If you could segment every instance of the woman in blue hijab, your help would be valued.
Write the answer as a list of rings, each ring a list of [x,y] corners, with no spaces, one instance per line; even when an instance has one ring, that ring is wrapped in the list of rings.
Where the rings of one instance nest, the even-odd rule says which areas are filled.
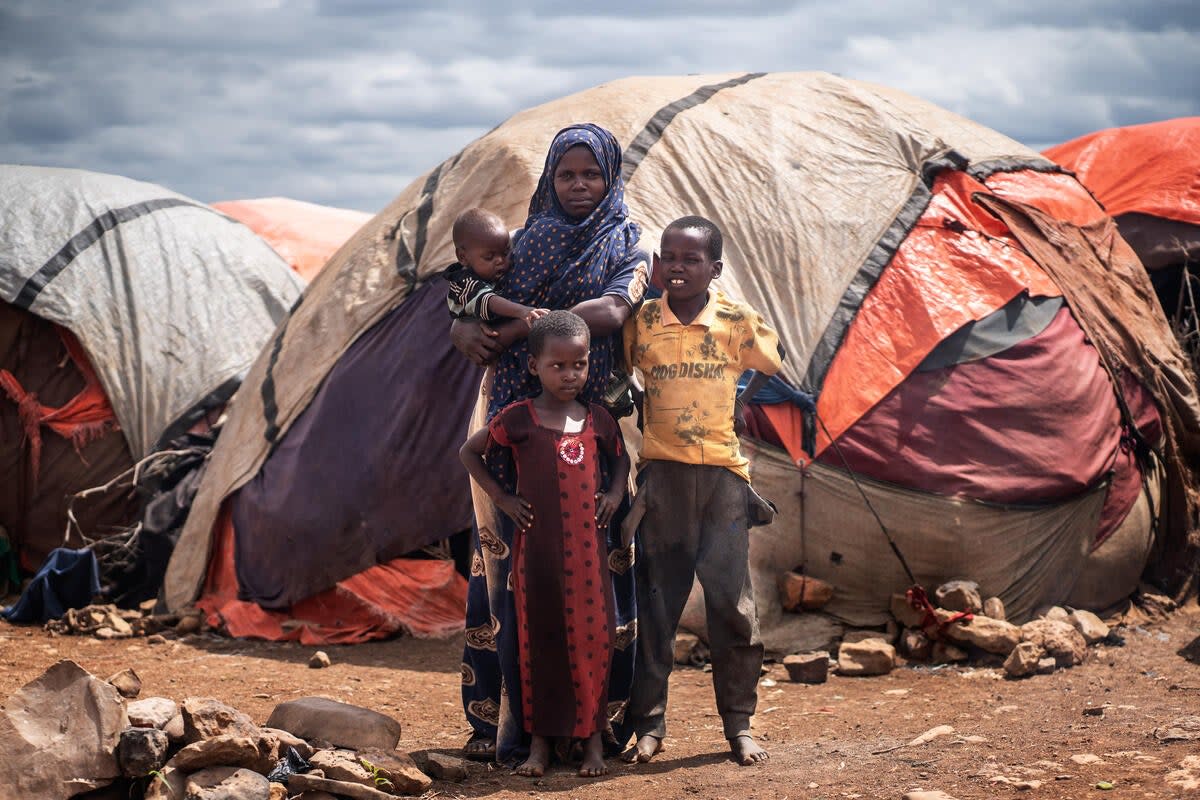
[[[629,220],[621,174],[621,148],[612,133],[591,123],[567,126],[554,137],[523,228],[513,236],[509,271],[497,289],[502,296],[533,307],[571,310],[586,320],[592,333],[588,382],[579,401],[600,403],[620,345],[621,327],[641,299],[647,283],[648,256],[637,247],[641,227]],[[464,710],[474,732],[464,751],[468,756],[510,763],[523,758],[529,749],[522,723],[514,605],[509,576],[513,524],[479,490],[474,492],[476,523],[466,619],[467,639],[462,667]],[[541,388],[528,370],[527,322],[513,319],[495,326],[463,318],[455,322],[450,333],[456,347],[475,363],[492,366],[483,383],[486,416],[481,406],[471,424],[480,427],[505,405],[537,394]],[[636,629],[631,551],[620,549],[618,524],[613,524],[609,542],[617,633],[609,686],[609,717],[619,720],[629,693]]]

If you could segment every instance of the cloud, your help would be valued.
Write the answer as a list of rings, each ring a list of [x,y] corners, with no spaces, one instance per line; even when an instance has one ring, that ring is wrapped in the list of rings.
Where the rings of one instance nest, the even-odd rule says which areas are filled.
[[[664,3],[624,0],[586,6],[535,0],[500,7],[484,2],[393,2],[389,0],[118,1],[97,5],[24,0],[0,8],[0,161],[79,167],[150,180],[205,201],[277,194],[328,204],[377,211],[413,179],[523,108],[608,80],[638,74],[817,69],[892,85],[945,106],[1038,148],[1103,127],[1200,113],[1200,13],[1191,2],[1120,3],[1110,0],[1055,5],[1022,0],[987,8],[930,0],[813,2],[673,0]]]

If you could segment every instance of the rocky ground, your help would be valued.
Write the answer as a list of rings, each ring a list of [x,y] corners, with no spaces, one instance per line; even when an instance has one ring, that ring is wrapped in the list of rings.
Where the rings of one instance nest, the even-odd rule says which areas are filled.
[[[1125,646],[1092,646],[1082,666],[1018,680],[1004,679],[1002,668],[977,666],[902,667],[883,677],[835,677],[820,685],[791,684],[782,665],[773,665],[762,681],[755,730],[772,755],[767,765],[742,769],[728,760],[713,702],[710,675],[699,668],[678,668],[671,682],[671,732],[664,752],[650,764],[633,767],[613,761],[611,775],[591,782],[576,778],[572,767],[557,766],[542,780],[520,778],[506,770],[473,763],[462,782],[435,781],[426,798],[608,797],[637,800],[683,797],[778,798],[900,798],[912,791],[942,791],[958,799],[1008,797],[1080,798],[1093,796],[1171,798],[1200,795],[1200,740],[1162,743],[1156,735],[1182,716],[1200,714],[1200,668],[1177,653],[1200,635],[1200,613],[1193,606],[1162,620],[1118,628]],[[5,698],[61,659],[71,659],[101,678],[132,667],[142,681],[141,697],[215,697],[263,724],[279,702],[308,695],[321,695],[388,714],[403,723],[401,749],[456,753],[467,735],[458,700],[460,638],[448,641],[401,639],[346,648],[325,648],[332,665],[319,670],[308,667],[315,648],[225,639],[205,632],[151,645],[145,638],[102,640],[89,636],[63,636],[0,622],[0,698]]]

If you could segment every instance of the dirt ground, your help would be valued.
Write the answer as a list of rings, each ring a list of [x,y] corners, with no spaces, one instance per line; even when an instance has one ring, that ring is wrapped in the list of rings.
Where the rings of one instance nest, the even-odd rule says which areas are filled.
[[[767,765],[742,769],[728,759],[712,695],[710,675],[697,668],[678,668],[671,681],[670,726],[664,752],[650,764],[633,767],[613,761],[609,777],[585,782],[566,766],[555,766],[544,779],[534,780],[476,763],[465,783],[436,782],[426,797],[457,798],[619,798],[627,800],[678,798],[898,798],[910,790],[941,790],[961,800],[1012,796],[1071,798],[1102,796],[1140,798],[1200,797],[1200,769],[1179,770],[1183,758],[1200,755],[1200,741],[1160,744],[1152,731],[1184,714],[1200,714],[1200,669],[1176,652],[1200,635],[1200,613],[1191,608],[1158,623],[1119,629],[1126,646],[1092,648],[1084,666],[1018,681],[1004,680],[997,669],[906,667],[877,678],[838,678],[813,686],[789,683],[781,665],[773,665],[762,681],[754,730],[772,755]],[[388,713],[403,723],[402,749],[457,752],[468,733],[459,702],[459,663],[463,638],[435,641],[404,638],[359,646],[326,648],[333,666],[317,671],[306,666],[315,647],[227,639],[205,633],[153,646],[143,640],[103,641],[87,637],[64,637],[0,622],[0,697],[6,697],[59,659],[70,658],[101,678],[131,666],[143,680],[142,697],[214,696],[264,722],[277,702],[305,695],[321,695]],[[922,745],[892,749],[939,725],[952,725],[954,732]],[[1035,788],[1016,788],[1020,781],[1041,781]],[[1101,717],[1083,711],[1103,706]],[[1197,788],[1185,788],[1190,775]]]

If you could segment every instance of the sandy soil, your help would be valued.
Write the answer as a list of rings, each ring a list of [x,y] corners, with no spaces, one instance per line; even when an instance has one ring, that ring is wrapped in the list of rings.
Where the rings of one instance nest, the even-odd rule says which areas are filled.
[[[1197,789],[1184,789],[1188,775],[1178,771],[1184,757],[1200,755],[1200,741],[1160,744],[1152,731],[1184,714],[1200,714],[1200,669],[1176,653],[1200,634],[1200,614],[1191,609],[1160,623],[1122,629],[1127,646],[1092,648],[1084,666],[1019,681],[1002,680],[998,669],[904,667],[883,678],[838,678],[816,687],[790,683],[778,664],[763,679],[754,729],[772,755],[767,765],[742,769],[728,760],[707,672],[679,667],[671,683],[671,732],[664,752],[650,764],[633,767],[613,761],[609,777],[583,782],[567,766],[555,766],[543,780],[520,778],[506,770],[473,763],[469,780],[458,784],[436,782],[427,796],[450,798],[596,797],[641,800],[672,798],[898,798],[912,789],[941,790],[962,800],[1012,796],[1079,798],[1095,796],[1165,798],[1200,796],[1200,769],[1193,770]],[[101,678],[132,666],[144,682],[142,696],[214,696],[264,722],[277,702],[315,693],[388,713],[403,723],[402,749],[457,752],[468,733],[458,700],[461,638],[445,641],[401,639],[359,646],[326,648],[333,664],[319,671],[307,667],[312,647],[232,640],[205,633],[151,647],[145,640],[104,641],[83,637],[64,637],[0,622],[0,697],[5,697],[59,659],[71,658]],[[955,732],[919,746],[895,748],[938,725],[952,725]],[[1035,789],[1016,789],[1019,781],[1042,781]],[[1102,717],[1083,713],[1085,708],[1105,706]],[[1110,791],[1096,788],[1101,780],[1114,784]]]

